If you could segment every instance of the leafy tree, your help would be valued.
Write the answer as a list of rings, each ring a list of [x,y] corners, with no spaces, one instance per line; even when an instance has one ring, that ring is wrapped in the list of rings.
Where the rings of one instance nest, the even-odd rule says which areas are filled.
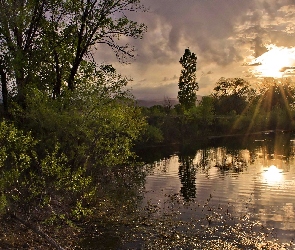
[[[262,82],[263,86],[260,92],[261,92],[260,99],[262,107],[264,110],[269,111],[278,108],[289,110],[290,110],[294,102],[295,90],[295,88],[294,83],[290,82],[287,80],[279,82],[273,79],[265,79],[263,83]]]
[[[251,107],[255,124],[259,124],[262,130],[265,129],[291,129],[294,125],[294,104],[295,88],[294,83],[287,78],[287,79],[276,80],[271,78],[267,78],[259,85],[258,93],[256,97],[254,102],[252,102]]]
[[[104,66],[100,72],[94,77],[93,81],[89,81],[81,82],[77,87],[77,91],[64,91],[64,95],[55,100],[42,91],[34,88],[28,90],[28,94],[31,98],[27,100],[27,106],[25,110],[20,107],[14,111],[16,120],[21,127],[32,132],[35,137],[42,141],[43,148],[39,146],[39,153],[43,155],[47,149],[53,150],[56,141],[58,141],[62,150],[67,156],[73,168],[86,163],[93,168],[96,166],[109,167],[125,163],[128,158],[132,156],[132,147],[134,142],[137,138],[144,127],[145,123],[139,108],[135,107],[131,95],[125,88],[127,80],[116,73],[116,71],[109,66]]]
[[[199,119],[200,119],[199,123],[201,126],[202,130],[206,130],[207,129],[213,124],[214,116],[214,111],[213,98],[209,96],[204,96],[201,101],[199,105],[196,107]]]
[[[118,57],[133,57],[133,49],[119,41],[121,36],[136,38],[141,38],[146,29],[145,24],[140,24],[127,18],[129,12],[140,10],[144,10],[139,0],[127,0],[113,1],[105,0],[59,1],[51,0],[47,1],[23,0],[17,1],[9,0],[0,2],[0,72],[2,87],[2,95],[5,109],[8,110],[8,94],[17,95],[19,102],[24,102],[26,88],[30,83],[47,92],[51,96],[55,97],[60,96],[63,84],[71,90],[76,88],[81,77],[90,75],[85,68],[85,64],[92,62],[94,45],[105,44],[111,47]],[[8,86],[10,82],[15,87],[14,91]]]
[[[89,214],[98,203],[93,203],[92,198],[99,199],[100,195],[106,197],[108,189],[115,193],[109,184],[115,179],[120,179],[120,185],[125,186],[131,171],[137,168],[125,169],[125,165],[134,157],[133,146],[146,124],[139,108],[134,105],[133,97],[126,89],[127,79],[117,74],[112,65],[97,65],[93,58],[93,51],[96,45],[105,44],[112,48],[120,60],[133,56],[133,49],[122,42],[121,36],[141,38],[146,29],[145,24],[140,24],[127,18],[131,11],[144,10],[139,0],[78,0],[69,1],[43,0],[0,1],[0,75],[4,112],[8,112],[11,123],[3,122],[0,126],[0,215],[7,213],[19,219],[23,224],[29,219],[38,224],[57,221],[59,225],[69,224]],[[140,175],[143,171],[133,172]]]
[[[196,93],[195,93],[198,89],[198,84],[196,81],[196,64],[197,58],[194,52],[193,54],[189,49],[185,49],[185,53],[184,54],[180,59],[180,61],[179,61],[183,68],[181,71],[181,74],[179,80],[178,87],[179,85],[178,97],[180,104],[186,109],[188,109],[194,106],[195,106],[196,98]]]
[[[36,151],[39,143],[32,137],[30,133],[25,133],[17,128],[11,123],[3,121],[0,125],[0,215],[6,214],[24,224],[44,238],[53,246],[59,246],[56,242],[43,232],[38,226],[46,221],[51,221],[57,218],[66,223],[74,218],[76,219],[92,211],[82,204],[90,202],[95,190],[90,185],[92,178],[84,174],[86,170],[82,165],[74,171],[67,163],[67,157],[60,150],[58,144],[52,152],[48,151],[44,157],[40,158]],[[28,219],[35,222],[34,226]]]
[[[241,78],[225,78],[221,77],[217,82],[212,95],[215,101],[215,109],[217,113],[222,114],[228,114],[234,112],[237,114],[241,114],[246,108],[249,101],[252,100],[255,95],[255,89],[251,88],[248,82]]]
[[[218,97],[223,96],[237,95],[238,96],[247,98],[250,97],[251,91],[249,82],[241,78],[227,78],[221,77],[216,84],[216,86],[214,89],[214,96]]]
[[[125,88],[127,80],[116,73],[111,66],[106,65],[102,67],[98,74],[94,76],[92,82],[82,81],[75,91],[65,90],[62,96],[56,99],[52,98],[44,92],[36,88],[31,88],[27,90],[28,97],[25,110],[20,105],[12,110],[12,116],[15,120],[15,124],[0,123],[0,215],[7,213],[21,219],[23,224],[29,221],[34,221],[35,227],[40,224],[65,225],[75,225],[75,221],[83,219],[91,214],[93,210],[99,211],[97,204],[98,200],[117,199],[118,195],[114,197],[116,191],[114,187],[118,187],[122,195],[124,187],[131,191],[131,185],[124,182],[132,182],[129,178],[134,171],[134,179],[139,178],[142,173],[129,163],[135,156],[132,149],[135,141],[145,127],[145,122],[139,108],[134,105],[132,97]],[[124,196],[123,202],[127,202],[127,196]],[[137,184],[131,183],[134,187],[133,192]],[[111,200],[110,204],[116,203]]]

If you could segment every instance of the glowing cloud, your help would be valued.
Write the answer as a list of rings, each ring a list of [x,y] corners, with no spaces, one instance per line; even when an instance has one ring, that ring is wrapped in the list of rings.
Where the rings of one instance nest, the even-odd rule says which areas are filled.
[[[249,66],[254,66],[254,70],[250,70],[255,76],[260,77],[270,77],[279,78],[287,75],[291,72],[288,72],[293,69],[295,65],[295,48],[281,47],[274,45],[268,45],[265,47],[269,50],[249,63]]]

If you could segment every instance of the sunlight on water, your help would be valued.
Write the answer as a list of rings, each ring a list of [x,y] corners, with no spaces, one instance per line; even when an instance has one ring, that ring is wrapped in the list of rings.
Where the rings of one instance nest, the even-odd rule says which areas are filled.
[[[275,136],[271,135],[256,136],[252,138],[244,145],[239,146],[238,141],[233,145],[215,145],[203,148],[197,148],[194,152],[188,151],[189,155],[184,151],[175,152],[169,157],[160,159],[150,166],[150,171],[146,179],[145,189],[146,193],[142,205],[151,204],[158,208],[157,215],[161,214],[161,208],[164,215],[170,208],[176,209],[180,220],[188,221],[192,218],[200,221],[205,217],[205,225],[209,217],[209,224],[213,222],[213,218],[224,218],[229,214],[235,216],[234,221],[243,225],[245,217],[253,224],[257,221],[267,228],[272,230],[274,237],[283,242],[294,240],[295,218],[295,140],[287,135],[282,133]],[[219,227],[224,222],[228,228],[234,222],[230,220],[215,222]],[[177,203],[173,200],[172,205],[166,202],[169,197],[175,197],[179,198]],[[236,235],[231,238],[236,240]],[[190,202],[190,207],[186,205]],[[219,236],[217,232],[214,236]]]
[[[282,170],[278,169],[276,166],[272,165],[271,166],[264,170],[263,174],[262,172],[263,177],[263,181],[268,184],[266,185],[272,186],[281,185],[284,180],[284,178]]]

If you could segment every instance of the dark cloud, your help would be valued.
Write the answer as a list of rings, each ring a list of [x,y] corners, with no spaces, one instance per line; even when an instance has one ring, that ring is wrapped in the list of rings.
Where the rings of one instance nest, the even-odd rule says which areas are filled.
[[[289,19],[295,18],[295,14],[289,5],[294,5],[294,0],[249,0],[245,1],[239,0],[214,0],[206,1],[188,0],[184,1],[174,0],[141,0],[145,6],[150,8],[149,12],[143,13],[132,13],[132,18],[141,22],[147,23],[148,31],[142,40],[132,41],[134,40],[127,41],[136,47],[138,56],[137,63],[147,64],[152,63],[169,64],[178,59],[182,54],[186,47],[190,47],[198,55],[202,55],[204,62],[209,62],[213,61],[220,65],[227,65],[234,61],[240,61],[244,58],[239,49],[240,41],[234,37],[237,35],[236,26],[240,23],[245,24],[246,22],[249,26],[237,32],[244,32],[244,37],[254,48],[254,56],[257,57],[266,51],[264,43],[270,41],[278,42],[281,36],[290,36],[290,43],[294,37],[294,33],[291,35],[286,33],[288,29],[288,22],[283,22],[287,14]],[[104,58],[114,60],[113,56],[105,53]],[[283,25],[278,30],[278,25]],[[232,36],[234,39],[229,40]]]
[[[244,66],[257,66],[261,65],[261,62],[256,62],[254,63],[244,64]]]
[[[292,0],[284,0],[280,1],[274,0],[269,0],[265,1],[261,0],[255,0],[255,8],[250,8],[248,14],[243,16],[241,24],[244,23],[244,27],[239,30],[241,34],[245,34],[240,37],[240,41],[243,40],[247,42],[252,44],[253,54],[254,57],[257,57],[261,55],[266,52],[265,44],[274,44],[278,46],[294,46],[294,33],[295,31],[293,23],[294,22],[290,21],[295,19],[295,2]]]
[[[138,63],[145,63],[149,62],[160,63],[169,63],[173,60],[178,60],[186,47],[190,47],[198,55],[202,55],[203,61],[215,61],[219,64],[224,65],[228,64],[233,60],[241,60],[242,58],[233,44],[228,42],[228,38],[233,32],[236,20],[250,3],[245,4],[245,1],[228,0],[220,4],[220,1],[182,1],[172,0],[168,1],[158,0],[144,0],[143,2],[146,6],[150,6],[150,13],[144,13],[145,21],[148,26],[148,32],[143,40],[136,44],[139,52]]]
[[[284,67],[279,71],[282,72],[287,73],[291,73],[295,71],[295,67]]]
[[[268,51],[264,44],[263,43],[261,37],[255,37],[253,41],[254,51],[254,55],[256,58],[260,56],[266,52]]]

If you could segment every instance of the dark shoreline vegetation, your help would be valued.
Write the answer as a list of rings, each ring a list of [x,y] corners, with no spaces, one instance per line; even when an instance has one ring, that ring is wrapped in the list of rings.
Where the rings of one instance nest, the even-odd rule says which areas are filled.
[[[220,217],[226,218],[222,223],[233,222],[235,217],[230,212],[230,208],[208,210],[208,217],[187,221],[178,220],[178,206],[172,206],[170,211],[162,211],[155,203],[140,208],[144,192],[145,178],[147,174],[148,150],[151,146],[173,145],[177,151],[182,147],[190,148],[191,143],[207,143],[210,136],[220,136],[238,134],[250,134],[258,131],[277,130],[295,130],[294,104],[295,90],[294,83],[286,79],[279,80],[267,79],[254,87],[241,78],[220,79],[211,95],[203,97],[200,103],[196,103],[196,92],[198,88],[195,74],[197,57],[187,49],[180,61],[183,68],[180,75],[178,97],[180,104],[173,107],[167,99],[165,105],[148,108],[138,107],[134,98],[127,87],[128,79],[118,74],[112,65],[100,64],[94,61],[95,45],[102,44],[110,47],[121,62],[134,57],[134,49],[122,43],[121,37],[141,39],[147,27],[128,18],[130,12],[147,10],[136,0],[101,1],[0,1],[0,70],[1,92],[0,119],[0,249],[129,249],[141,247],[145,249],[194,248],[211,249],[217,247],[235,249],[245,247],[261,249],[278,248],[282,246],[263,225],[248,223],[219,227]],[[198,201],[184,201],[178,194],[167,197],[167,203],[180,204],[190,208],[189,203]],[[228,237],[215,238],[216,234],[225,231]],[[195,223],[204,225],[202,230],[196,227]]]

